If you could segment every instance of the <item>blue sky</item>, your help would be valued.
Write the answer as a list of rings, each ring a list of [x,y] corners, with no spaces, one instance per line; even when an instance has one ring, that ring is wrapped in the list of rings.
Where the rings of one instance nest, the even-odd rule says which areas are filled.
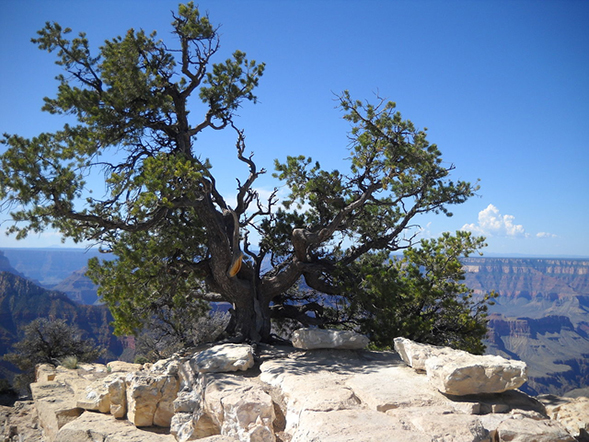
[[[454,217],[428,216],[419,220],[424,236],[438,236],[441,232],[468,229],[487,236],[486,255],[589,256],[589,1],[418,1],[309,1],[244,1],[204,0],[199,2],[201,11],[208,11],[213,22],[221,25],[221,49],[217,62],[226,59],[236,48],[246,52],[249,58],[268,64],[257,92],[259,103],[242,107],[238,124],[246,129],[247,143],[259,165],[272,170],[274,158],[284,159],[288,155],[310,155],[326,168],[345,170],[348,125],[334,103],[334,96],[347,88],[355,98],[373,100],[376,94],[396,102],[399,111],[419,127],[428,127],[428,139],[439,146],[447,163],[456,165],[452,178],[481,182],[478,196],[453,209]],[[71,0],[33,1],[0,1],[0,54],[4,64],[0,72],[0,131],[28,136],[60,128],[64,119],[41,113],[42,97],[55,95],[58,70],[51,55],[37,49],[29,40],[48,21],[55,21],[75,32],[85,31],[94,47],[130,28],[152,30],[172,45],[169,22],[178,2],[163,0],[89,1]],[[199,139],[204,155],[210,157],[226,194],[235,192],[235,176],[246,176],[243,167],[234,161],[234,141],[231,134],[216,134]],[[39,247],[60,244],[56,233],[47,233],[17,243],[12,237],[0,236],[1,247]],[[259,182],[260,190],[269,192],[277,184],[269,173]],[[1,213],[0,219],[6,227],[7,214]]]

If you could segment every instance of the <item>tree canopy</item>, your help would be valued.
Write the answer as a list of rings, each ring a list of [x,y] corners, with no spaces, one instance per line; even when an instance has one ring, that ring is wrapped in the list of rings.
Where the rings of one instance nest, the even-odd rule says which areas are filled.
[[[255,89],[264,71],[264,64],[248,59],[244,52],[236,51],[224,61],[215,62],[220,50],[218,29],[190,2],[173,14],[174,46],[169,46],[152,33],[130,29],[125,36],[106,41],[94,55],[84,33],[70,39],[70,29],[48,22],[33,41],[40,49],[56,53],[57,62],[63,69],[56,98],[45,98],[44,111],[73,116],[77,122],[53,133],[43,133],[31,139],[5,134],[2,142],[8,147],[0,158],[0,197],[11,207],[14,224],[8,231],[21,237],[50,227],[77,241],[93,241],[117,256],[117,261],[91,263],[90,274],[100,285],[100,295],[114,313],[116,333],[129,333],[139,328],[147,313],[168,306],[198,306],[196,302],[226,301],[232,304],[231,332],[237,340],[269,340],[272,318],[288,317],[301,324],[323,326],[332,321],[324,309],[332,296],[340,297],[352,282],[344,270],[372,256],[382,257],[413,246],[415,218],[424,213],[450,214],[449,206],[465,202],[476,190],[476,185],[448,178],[453,166],[443,162],[439,148],[427,140],[426,133],[401,116],[393,102],[378,99],[375,104],[353,99],[347,91],[338,96],[339,105],[351,126],[348,150],[341,153],[349,159],[349,171],[330,170],[302,155],[275,161],[275,175],[290,192],[284,201],[278,202],[277,191],[264,201],[255,189],[255,181],[265,172],[246,151],[245,131],[236,124],[235,112],[246,101],[256,102]],[[237,192],[231,199],[220,192],[204,147],[196,139],[203,131],[233,130],[236,146],[216,147],[231,150],[247,172],[237,180]],[[323,302],[292,302],[291,289],[300,284],[322,295]],[[103,171],[108,193],[101,198],[87,188],[87,175]]]

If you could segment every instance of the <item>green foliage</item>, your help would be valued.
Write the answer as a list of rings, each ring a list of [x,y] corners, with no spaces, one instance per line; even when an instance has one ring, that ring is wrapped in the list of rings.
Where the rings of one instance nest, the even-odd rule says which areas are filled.
[[[118,261],[90,262],[89,276],[100,285],[100,296],[112,311],[116,334],[136,333],[147,325],[166,325],[163,336],[177,336],[179,342],[188,342],[192,327],[206,312],[209,301],[224,301],[232,304],[231,332],[237,340],[270,340],[271,319],[285,320],[289,327],[297,324],[330,325],[321,302],[340,295],[345,288],[337,269],[362,269],[373,259],[410,246],[414,238],[414,219],[425,212],[451,215],[449,206],[462,203],[478,189],[465,181],[454,182],[440,152],[411,121],[403,119],[393,103],[380,100],[376,105],[353,100],[347,91],[339,97],[339,105],[351,126],[348,170],[330,170],[302,155],[275,162],[276,176],[290,192],[279,208],[275,190],[265,202],[254,188],[255,180],[266,171],[257,167],[252,155],[246,156],[245,133],[235,125],[235,113],[244,102],[256,102],[255,90],[266,67],[237,50],[223,62],[213,62],[220,48],[218,31],[191,1],[173,13],[172,29],[177,43],[169,44],[142,30],[129,30],[125,36],[107,40],[94,55],[84,33],[70,39],[70,31],[48,22],[33,41],[43,50],[56,53],[56,63],[64,69],[55,98],[45,98],[44,111],[72,116],[76,122],[54,133],[43,133],[31,139],[5,134],[1,142],[8,147],[0,157],[0,198],[12,211],[13,224],[8,230],[19,237],[51,227],[76,241],[92,241],[118,256]],[[237,194],[227,199],[219,192],[211,164],[197,138],[203,131],[225,129],[235,131],[235,155],[246,169],[246,178],[237,180]],[[403,284],[415,292],[427,286],[418,272],[397,269]],[[100,172],[105,176],[106,194],[96,196],[85,181]],[[303,280],[319,297],[298,296],[294,307],[290,290]],[[374,267],[372,284],[398,275],[379,275]],[[426,296],[445,295],[440,287]],[[256,248],[250,241],[253,236],[261,238]],[[426,259],[414,251],[411,260]]]
[[[209,310],[208,303],[199,298],[199,294],[204,291],[203,283],[194,273],[184,272],[178,267],[171,269],[171,262],[175,258],[169,256],[170,251],[181,250],[184,257],[189,255],[192,246],[199,244],[185,238],[188,231],[169,224],[167,234],[160,237],[153,232],[123,233],[119,242],[115,243],[112,250],[120,259],[109,261],[90,260],[87,275],[99,286],[98,295],[107,304],[114,318],[114,334],[119,335],[135,334],[147,326],[151,328],[160,323],[169,325],[169,330],[165,333],[175,337],[178,342],[189,342],[189,331],[195,321]],[[194,253],[198,256],[198,247]]]
[[[411,121],[403,119],[400,113],[395,110],[395,103],[382,101],[377,105],[352,100],[347,91],[340,96],[340,106],[345,113],[344,118],[353,124],[350,136],[350,171],[346,174],[336,170],[329,172],[322,169],[319,163],[303,156],[287,158],[285,163],[275,162],[277,172],[275,176],[284,181],[291,192],[284,204],[287,208],[295,202],[300,207],[304,204],[310,205],[304,220],[317,228],[325,227],[325,235],[332,235],[337,232],[355,244],[346,251],[349,263],[369,250],[399,250],[401,233],[407,229],[412,218],[423,213],[443,213],[449,216],[453,215],[446,206],[462,203],[479,188],[463,181],[455,182],[446,179],[454,166],[448,168],[443,165],[441,154],[436,145],[427,141],[425,131],[416,129]]]
[[[181,49],[169,49],[156,35],[130,29],[125,36],[106,41],[93,56],[85,33],[70,39],[71,30],[49,22],[32,41],[41,49],[57,53],[57,62],[68,74],[57,77],[60,83],[56,98],[45,98],[44,110],[51,113],[73,115],[78,122],[52,134],[42,134],[30,140],[6,133],[2,142],[9,147],[0,158],[0,198],[15,209],[11,214],[15,224],[8,230],[20,238],[48,227],[55,228],[76,241],[94,240],[119,256],[116,262],[91,262],[89,274],[101,287],[100,295],[113,314],[116,334],[136,332],[155,314],[156,319],[174,323],[173,334],[182,339],[193,321],[209,309],[204,302],[195,297],[202,289],[202,273],[190,268],[192,263],[208,258],[206,232],[193,201],[201,201],[214,184],[208,160],[192,153],[190,138],[207,128],[220,129],[228,125],[234,113],[244,101],[256,101],[254,90],[265,66],[248,59],[242,51],[236,51],[232,58],[218,64],[209,63],[219,48],[217,31],[191,2],[180,6],[172,24]],[[187,98],[197,90],[206,109],[204,120],[195,125],[188,122]],[[104,199],[96,198],[86,184],[86,176],[103,169],[108,193]],[[113,158],[122,158],[121,163],[113,163]],[[84,199],[87,205],[78,209]]]
[[[470,232],[457,231],[455,235],[445,233],[438,239],[422,240],[419,247],[412,247],[404,251],[402,258],[388,260],[381,254],[366,256],[353,274],[363,276],[350,280],[346,294],[349,301],[347,314],[358,324],[361,331],[369,335],[373,344],[380,348],[392,348],[394,338],[402,336],[424,343],[448,346],[469,351],[481,355],[485,348],[482,342],[486,335],[486,315],[487,307],[497,295],[493,292],[477,299],[473,298],[473,291],[460,282],[464,279],[464,270],[459,258],[467,257],[485,245],[482,237],[472,237]]]

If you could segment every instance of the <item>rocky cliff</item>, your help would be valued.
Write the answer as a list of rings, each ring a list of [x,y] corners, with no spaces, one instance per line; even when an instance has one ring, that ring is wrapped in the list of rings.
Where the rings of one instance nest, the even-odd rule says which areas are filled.
[[[90,305],[98,303],[98,293],[97,295],[98,286],[93,283],[85,274],[88,269],[85,267],[74,272],[58,284],[52,287],[52,290],[58,291],[64,293],[71,299],[81,304],[85,304]]]
[[[16,270],[11,264],[9,260],[1,250],[0,251],[0,272],[7,272],[24,278],[24,275]]]
[[[36,383],[32,385],[40,432],[25,426],[28,441],[61,442],[140,442],[201,440],[211,442],[297,442],[428,441],[444,442],[555,441],[569,442],[589,440],[589,398],[570,399],[547,396],[536,400],[516,389],[525,379],[525,363],[492,356],[474,356],[446,348],[428,346],[401,339],[395,342],[396,352],[373,352],[361,349],[343,350],[351,341],[335,334],[317,337],[308,334],[292,341],[297,345],[314,349],[226,344],[186,351],[152,365],[140,365],[112,362],[107,365],[86,364],[75,370],[42,365],[38,369]],[[19,436],[20,427],[12,425],[13,441]]]
[[[531,394],[551,393],[563,394],[571,390],[589,386],[589,301],[589,260],[558,259],[470,258],[464,261],[467,272],[465,283],[477,293],[482,294],[494,290],[499,293],[496,304],[490,308],[488,352],[526,361],[530,369],[530,378],[524,389]]]
[[[112,318],[107,308],[103,306],[81,305],[73,301],[62,293],[45,289],[24,278],[8,272],[0,272],[0,357],[9,351],[12,345],[22,337],[22,328],[36,318],[45,318],[64,319],[73,324],[86,333],[85,337],[94,339],[97,345],[108,349],[108,357],[112,358],[117,357],[123,352],[124,342],[112,334],[112,328],[108,325]],[[0,378],[12,378],[14,367],[5,362],[0,362]]]

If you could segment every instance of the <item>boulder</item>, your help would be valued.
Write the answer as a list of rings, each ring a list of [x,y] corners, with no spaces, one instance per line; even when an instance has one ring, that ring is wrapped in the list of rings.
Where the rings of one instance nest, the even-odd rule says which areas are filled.
[[[110,413],[116,418],[123,418],[126,414],[126,400],[125,377],[124,373],[118,372],[110,375],[104,378],[93,382],[86,386],[84,390],[78,393],[77,398],[77,406],[86,410],[97,411],[104,413]]]
[[[486,393],[498,393],[518,388],[527,381],[527,368],[525,362],[508,360],[499,356],[488,355],[482,356],[472,355],[466,352],[458,351],[429,358],[425,364],[428,380],[443,393],[456,396]]]
[[[85,390],[79,396],[77,400],[77,406],[86,410],[98,411],[102,413],[110,413],[110,396],[108,386],[102,381],[97,381],[87,386]]]
[[[413,341],[402,337],[394,338],[394,349],[401,357],[404,362],[409,366],[419,371],[425,371],[425,362],[431,357],[443,355],[451,353],[456,351],[446,347],[442,347],[419,343]]]
[[[352,350],[365,348],[369,344],[369,339],[365,336],[352,331],[331,330],[321,329],[313,329],[308,328],[304,329],[299,329],[293,332],[292,341],[294,347],[302,349],[348,349]]]
[[[527,381],[527,367],[524,361],[508,360],[499,356],[487,355],[483,356],[473,355],[467,352],[444,347],[417,343],[405,338],[395,338],[394,347],[405,363],[418,371],[425,370],[429,381],[443,393],[451,395],[473,395],[485,393],[498,393],[518,388]]]
[[[240,371],[244,371],[250,368],[254,365],[253,349],[250,345],[230,344],[224,344],[215,346],[195,354],[190,361],[190,365],[195,373],[214,373]]]
[[[176,398],[179,386],[179,381],[175,376],[167,374],[159,374],[151,372],[135,372],[137,373],[128,374],[125,380],[126,388],[127,414],[128,420],[138,427],[153,426],[169,427],[173,414],[173,403]]]

